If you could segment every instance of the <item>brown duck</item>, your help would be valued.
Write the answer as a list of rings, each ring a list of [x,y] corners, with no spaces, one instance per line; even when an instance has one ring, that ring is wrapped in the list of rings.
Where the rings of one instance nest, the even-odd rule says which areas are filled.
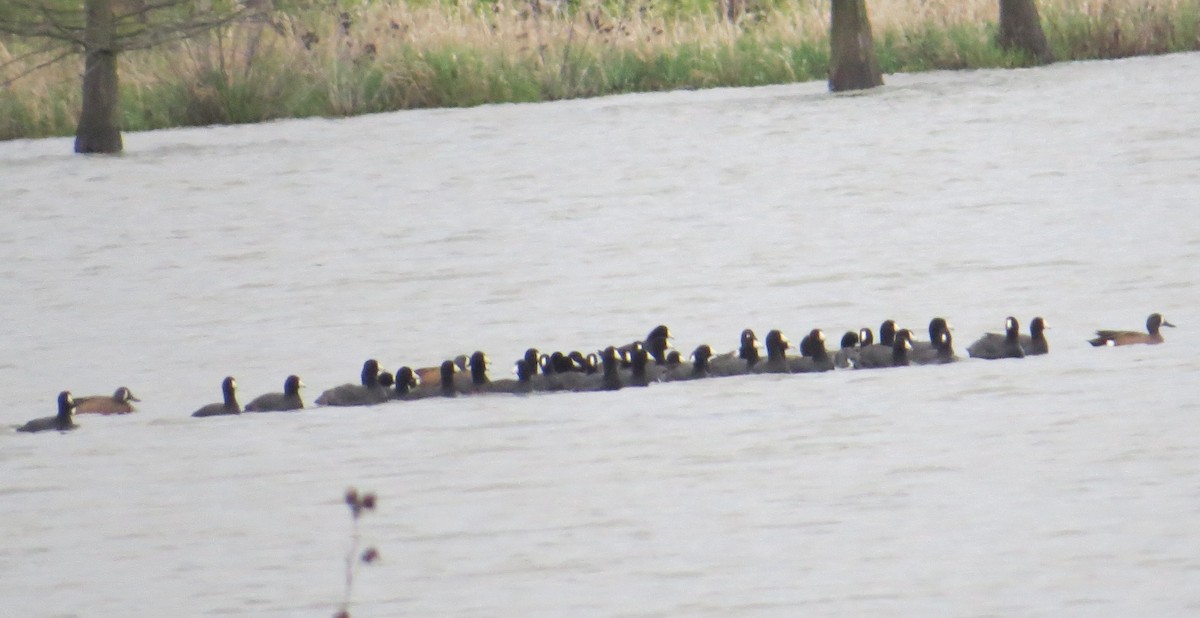
[[[1159,344],[1165,342],[1160,332],[1160,326],[1175,327],[1175,325],[1165,320],[1161,314],[1153,313],[1147,319],[1146,326],[1147,332],[1107,330],[1098,330],[1096,338],[1088,341],[1094,346],[1116,346],[1136,344]]]
[[[121,386],[111,396],[89,396],[76,399],[76,414],[92,413],[105,415],[124,414],[135,412],[136,408],[129,402],[141,402],[127,387]]]

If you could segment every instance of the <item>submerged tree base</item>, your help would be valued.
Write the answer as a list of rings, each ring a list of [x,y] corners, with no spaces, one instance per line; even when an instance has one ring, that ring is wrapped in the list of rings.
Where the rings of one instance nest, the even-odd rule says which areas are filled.
[[[748,2],[736,23],[716,10],[686,13],[680,5],[630,6],[626,12],[609,11],[601,5],[582,5],[573,12],[557,12],[548,2],[501,2],[497,4],[418,5],[376,1],[343,16],[340,10],[299,14],[274,14],[272,24],[246,23],[226,28],[208,37],[155,50],[120,54],[121,89],[119,124],[126,131],[197,125],[258,122],[277,118],[350,115],[405,109],[553,100],[642,91],[774,84],[827,79],[830,71],[829,2],[786,0],[769,4]],[[1004,51],[998,44],[998,7],[995,0],[932,3],[915,0],[869,0],[875,48],[882,73],[945,69],[1030,66],[1038,61],[1021,51]],[[1111,0],[1098,7],[1064,0],[1038,1],[1049,47],[1059,60],[1109,58],[1200,49],[1200,0],[1164,0],[1151,6],[1136,0]],[[58,63],[0,87],[0,139],[72,135],[79,117],[81,61]],[[17,43],[0,38],[0,85],[46,60]]]

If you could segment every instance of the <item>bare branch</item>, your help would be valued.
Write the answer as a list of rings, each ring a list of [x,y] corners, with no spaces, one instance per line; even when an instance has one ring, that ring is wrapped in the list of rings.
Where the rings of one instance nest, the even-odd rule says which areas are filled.
[[[0,87],[6,88],[16,81],[41,69],[57,63],[71,56],[76,55],[77,51],[72,48],[60,54],[52,59],[37,65],[15,76],[0,83]]]

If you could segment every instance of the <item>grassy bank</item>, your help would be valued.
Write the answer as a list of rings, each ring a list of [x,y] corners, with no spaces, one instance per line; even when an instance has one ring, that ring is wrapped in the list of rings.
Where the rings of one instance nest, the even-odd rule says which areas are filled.
[[[287,117],[338,116],[411,108],[551,100],[638,91],[756,85],[825,79],[828,68],[828,0],[748,0],[747,10],[735,24],[722,18],[715,3],[678,0],[665,4],[624,3],[557,5],[532,0],[447,4],[377,0],[342,17],[338,9],[272,16],[273,24],[237,24],[205,37],[168,47],[121,55],[122,121],[125,130],[258,121]],[[884,72],[1023,66],[1028,59],[995,47],[997,0],[868,0],[878,52]],[[1109,58],[1200,49],[1200,0],[1111,0],[1105,1],[1039,0],[1048,40],[1060,60]],[[0,40],[0,139],[73,134],[79,106],[81,61],[73,58],[7,82],[47,59],[42,55],[20,58],[32,49],[26,42]]]

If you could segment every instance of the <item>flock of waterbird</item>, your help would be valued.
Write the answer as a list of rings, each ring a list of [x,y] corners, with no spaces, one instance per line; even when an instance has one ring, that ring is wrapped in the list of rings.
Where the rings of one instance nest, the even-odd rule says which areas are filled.
[[[577,351],[544,354],[531,347],[515,364],[515,378],[492,380],[488,375],[488,357],[481,351],[442,362],[440,366],[414,369],[404,365],[394,375],[382,370],[375,359],[364,362],[359,383],[344,384],[323,392],[314,402],[321,406],[369,406],[386,402],[493,393],[576,392],[615,390],[655,383],[765,373],[805,373],[831,371],[837,368],[870,369],[922,364],[942,364],[957,360],[948,323],[938,316],[929,322],[929,341],[917,341],[910,329],[900,329],[892,319],[881,323],[878,343],[869,327],[845,333],[837,350],[830,354],[822,329],[813,329],[799,342],[799,356],[789,356],[790,343],[780,330],[771,330],[764,339],[766,358],[761,355],[756,334],[748,328],[741,333],[739,349],[719,355],[707,344],[696,347],[687,363],[670,345],[671,333],[666,325],[655,326],[644,339],[586,354]],[[68,390],[58,394],[58,414],[33,420],[16,429],[23,432],[75,429],[74,415],[88,413],[106,415],[131,413],[139,399],[124,385],[109,396],[94,396],[75,399]],[[1007,317],[1004,333],[986,333],[967,348],[969,357],[984,359],[1020,358],[1049,353],[1045,321],[1039,316],[1030,321],[1030,334],[1021,335],[1017,318]],[[283,392],[263,394],[242,407],[237,401],[235,379],[227,376],[222,383],[223,401],[198,408],[191,416],[198,417],[304,409],[299,376],[291,375],[285,380]],[[1146,331],[1099,330],[1089,342],[1094,346],[1163,343],[1160,327],[1173,325],[1156,312],[1147,318]]]

